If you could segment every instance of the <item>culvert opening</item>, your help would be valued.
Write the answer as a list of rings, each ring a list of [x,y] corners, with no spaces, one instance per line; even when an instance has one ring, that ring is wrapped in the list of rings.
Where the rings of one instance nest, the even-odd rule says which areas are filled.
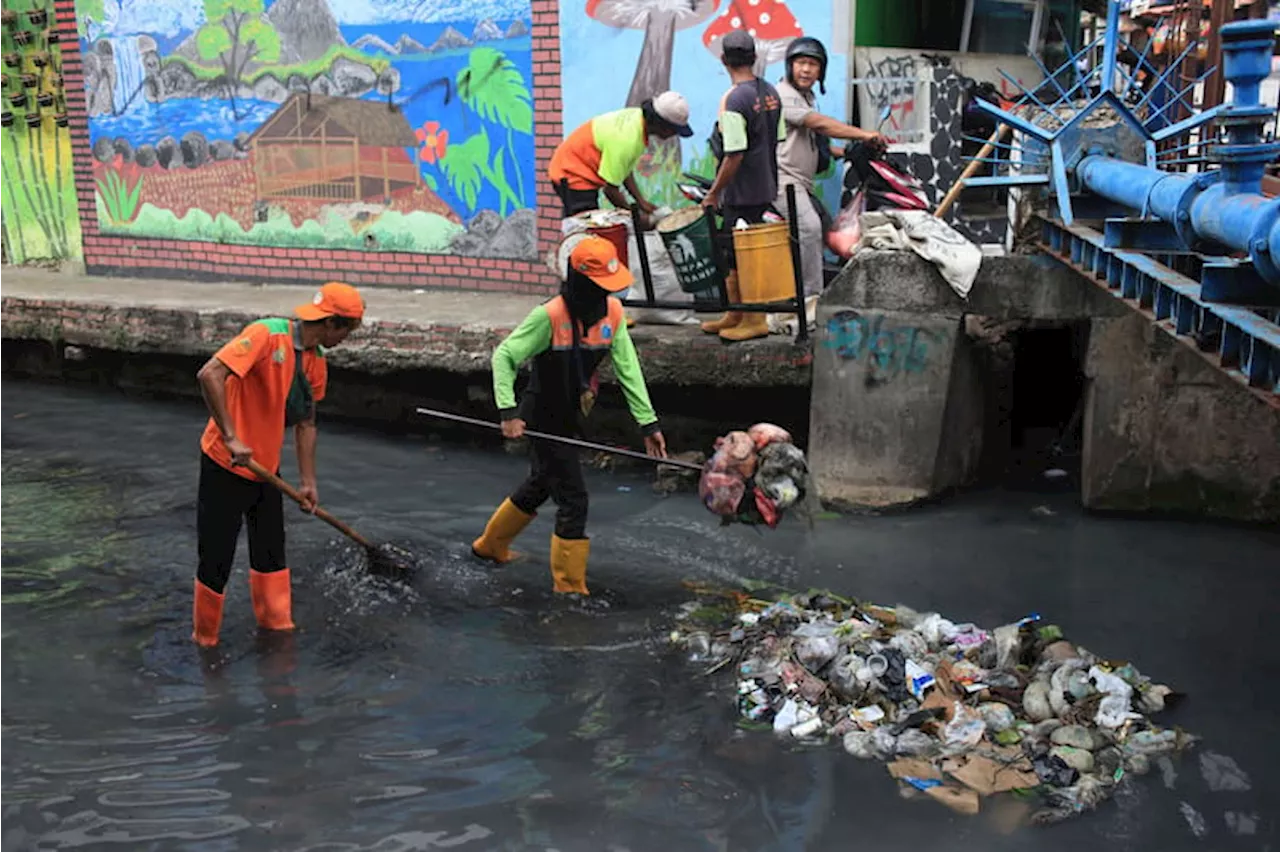
[[[1009,487],[1048,487],[1065,490],[1078,487],[1082,447],[1082,424],[1086,383],[1084,369],[1089,327],[1087,322],[1053,323],[1024,322],[999,328],[984,347],[988,363],[982,473],[984,483]]]

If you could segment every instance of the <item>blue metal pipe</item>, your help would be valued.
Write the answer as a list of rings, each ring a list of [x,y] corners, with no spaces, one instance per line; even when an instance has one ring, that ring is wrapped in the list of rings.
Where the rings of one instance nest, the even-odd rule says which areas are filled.
[[[1088,191],[1172,224],[1188,247],[1203,242],[1215,243],[1237,252],[1248,253],[1259,273],[1269,282],[1280,285],[1280,200],[1267,197],[1260,193],[1265,164],[1276,156],[1280,146],[1262,141],[1262,127],[1272,111],[1259,103],[1261,81],[1270,73],[1270,60],[1274,43],[1275,23],[1268,21],[1242,21],[1222,27],[1224,77],[1233,84],[1233,102],[1219,108],[1219,120],[1227,129],[1228,143],[1209,146],[1212,155],[1223,163],[1219,173],[1193,175],[1171,173],[1098,155],[1085,156],[1076,167],[1076,175]]]
[[[1187,191],[1194,182],[1194,177],[1182,174],[1166,172],[1100,155],[1091,155],[1082,159],[1076,170],[1077,176],[1090,191],[1123,205],[1175,224]]]

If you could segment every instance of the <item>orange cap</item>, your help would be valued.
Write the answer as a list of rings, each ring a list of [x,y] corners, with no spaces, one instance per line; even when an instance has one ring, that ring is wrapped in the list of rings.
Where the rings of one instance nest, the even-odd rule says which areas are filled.
[[[602,288],[611,293],[615,293],[625,290],[633,284],[634,279],[628,268],[619,261],[616,248],[612,242],[599,236],[591,235],[582,240],[572,249],[569,259],[570,267],[585,275]]]
[[[311,303],[298,306],[295,310],[297,316],[307,321],[321,320],[334,315],[357,320],[362,319],[364,312],[364,305],[357,288],[344,283],[330,282],[323,285],[315,294]]]

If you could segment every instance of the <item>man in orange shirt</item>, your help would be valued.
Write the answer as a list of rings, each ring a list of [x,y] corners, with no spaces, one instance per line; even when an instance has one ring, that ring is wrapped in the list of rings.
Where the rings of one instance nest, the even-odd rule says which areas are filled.
[[[689,108],[683,96],[673,91],[666,91],[640,105],[602,114],[582,124],[556,148],[548,168],[549,177],[564,207],[564,219],[600,207],[599,192],[602,187],[608,199],[619,209],[630,209],[631,205],[619,187],[625,187],[642,213],[650,214],[657,208],[645,199],[635,183],[632,173],[647,146],[650,136],[660,139],[692,136],[693,132],[688,124]]]
[[[344,283],[327,283],[319,289],[312,302],[294,309],[301,322],[280,318],[262,319],[248,325],[236,338],[222,347],[198,372],[198,381],[211,416],[203,435],[197,510],[199,565],[194,585],[193,640],[203,647],[216,647],[222,618],[225,586],[229,578],[243,517],[248,523],[251,599],[258,626],[271,630],[291,630],[291,578],[286,564],[282,496],[273,486],[260,480],[245,466],[251,458],[270,471],[278,473],[286,426],[293,425],[305,511],[314,510],[318,500],[315,473],[315,404],[325,396],[327,376],[324,348],[339,345],[361,322],[365,308],[357,289]]]

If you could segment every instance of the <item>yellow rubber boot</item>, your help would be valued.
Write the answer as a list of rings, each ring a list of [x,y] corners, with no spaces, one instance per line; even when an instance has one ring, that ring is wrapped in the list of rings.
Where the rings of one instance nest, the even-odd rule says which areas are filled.
[[[534,518],[534,514],[527,514],[515,506],[508,497],[498,508],[490,518],[481,536],[472,543],[472,552],[476,557],[500,564],[505,564],[519,558],[520,554],[510,550],[510,545]]]
[[[737,324],[719,332],[720,340],[728,342],[739,342],[756,338],[767,337],[769,333],[767,314],[754,312],[741,314],[741,321]]]
[[[291,617],[291,578],[289,569],[286,568],[271,572],[260,572],[251,569],[249,574],[252,605],[259,627],[270,630],[293,630],[295,626]]]
[[[727,329],[733,328],[743,321],[743,314],[739,312],[727,312],[718,320],[701,323],[701,329],[707,334],[718,334]],[[737,280],[737,273],[734,269],[726,276],[725,287],[728,298],[731,303],[736,303],[740,302]]]
[[[583,595],[589,595],[585,579],[590,546],[589,539],[562,539],[553,534],[551,542],[551,570],[553,578],[553,590],[557,593],[575,593]]]
[[[201,647],[212,648],[218,644],[224,604],[224,595],[216,592],[197,579],[194,583],[193,626],[192,640]]]

